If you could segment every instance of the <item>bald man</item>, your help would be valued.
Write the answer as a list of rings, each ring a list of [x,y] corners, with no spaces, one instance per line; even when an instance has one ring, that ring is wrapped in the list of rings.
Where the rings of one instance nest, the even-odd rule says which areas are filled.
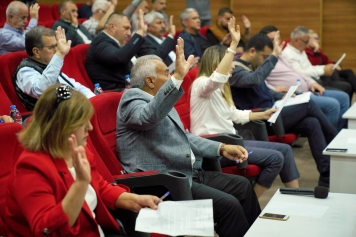
[[[23,2],[17,1],[12,1],[8,6],[6,10],[6,22],[4,26],[0,31],[0,55],[11,52],[21,51],[25,50],[25,36],[28,31],[37,25],[38,19],[38,13],[39,7],[37,3],[36,3],[30,7],[30,20],[29,24],[25,30],[25,26],[27,25],[29,11],[27,6]]]

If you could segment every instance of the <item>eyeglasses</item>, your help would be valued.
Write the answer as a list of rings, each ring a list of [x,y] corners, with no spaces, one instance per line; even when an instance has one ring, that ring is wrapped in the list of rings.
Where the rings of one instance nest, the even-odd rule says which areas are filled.
[[[71,90],[71,88],[67,85],[65,85],[63,84],[56,88],[56,90],[57,98],[54,105],[50,115],[50,117],[51,119],[53,115],[57,109],[61,101],[70,99],[72,95]]]
[[[309,39],[306,41],[305,41],[300,38],[297,38],[305,44],[308,44],[309,43]]]
[[[100,11],[105,14],[106,14],[106,11],[102,9],[99,9],[99,11]]]
[[[43,48],[48,48],[50,50],[54,50],[57,46],[57,44],[53,45],[47,46],[43,46]]]

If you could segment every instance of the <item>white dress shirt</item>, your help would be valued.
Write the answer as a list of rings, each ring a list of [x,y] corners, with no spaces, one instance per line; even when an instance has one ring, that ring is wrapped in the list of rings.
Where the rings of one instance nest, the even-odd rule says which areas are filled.
[[[209,77],[201,76],[194,81],[191,88],[190,111],[191,127],[190,127],[192,134],[199,135],[222,133],[231,133],[236,134],[236,130],[234,129],[233,122],[244,124],[249,122],[249,118],[250,110],[239,110],[234,106],[230,106],[226,101],[222,95],[223,86],[229,80],[229,75],[225,75],[215,72]]]
[[[300,51],[294,47],[289,44],[287,44],[287,45],[283,51],[282,50],[282,55],[286,58],[296,71],[308,77],[310,77],[315,79],[319,79],[321,77],[320,76],[324,75],[324,65],[314,66],[311,64],[309,60],[305,51]]]
[[[63,65],[63,59],[55,54],[52,58],[50,62],[45,69],[42,74],[41,74],[33,68],[29,67],[24,67],[19,70],[17,74],[17,78],[16,83],[21,90],[25,93],[35,98],[39,98],[42,94],[48,87],[53,85],[57,83],[65,84],[71,86],[59,75],[61,69]],[[74,89],[84,94],[88,99],[96,95],[88,88],[77,82],[73,79],[62,73],[62,76],[70,82],[74,86],[73,90]]]

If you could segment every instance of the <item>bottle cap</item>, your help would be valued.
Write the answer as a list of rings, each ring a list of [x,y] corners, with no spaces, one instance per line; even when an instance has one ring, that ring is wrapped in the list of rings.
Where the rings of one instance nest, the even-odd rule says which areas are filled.
[[[10,109],[12,109],[16,108],[16,105],[12,105],[11,104]]]
[[[126,76],[125,74],[125,79],[130,78],[130,75],[128,73]]]
[[[100,87],[100,84],[99,83],[95,83],[94,86],[95,87]]]

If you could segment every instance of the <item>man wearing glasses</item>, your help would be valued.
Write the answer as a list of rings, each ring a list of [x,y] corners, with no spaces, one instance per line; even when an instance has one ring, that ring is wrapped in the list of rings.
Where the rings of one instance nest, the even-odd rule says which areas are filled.
[[[26,51],[29,57],[23,60],[18,67],[14,74],[14,84],[17,94],[27,110],[32,111],[38,99],[47,88],[52,85],[58,83],[65,84],[82,93],[88,98],[95,96],[92,91],[61,72],[65,55],[70,51],[71,41],[67,41],[64,30],[59,26],[56,31],[42,26],[38,26],[30,30],[26,35],[26,42],[25,40]]]
[[[25,35],[29,30],[37,25],[38,17],[38,13],[39,7],[37,3],[30,7],[30,17],[31,19],[26,29],[24,28],[27,24],[28,14],[28,7],[23,3],[19,1],[12,1],[8,6],[6,10],[6,22],[4,26],[0,31],[0,55],[11,52],[21,51],[25,49]]]

